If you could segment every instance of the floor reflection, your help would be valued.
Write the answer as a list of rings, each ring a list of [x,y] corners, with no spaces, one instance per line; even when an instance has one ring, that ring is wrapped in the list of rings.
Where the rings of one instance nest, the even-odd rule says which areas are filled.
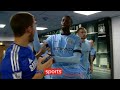
[[[92,75],[92,79],[111,79],[111,70],[107,68],[99,67],[94,66],[94,69]]]

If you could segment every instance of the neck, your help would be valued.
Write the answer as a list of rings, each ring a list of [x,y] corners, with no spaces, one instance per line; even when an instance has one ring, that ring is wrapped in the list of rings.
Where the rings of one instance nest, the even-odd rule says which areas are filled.
[[[20,37],[15,37],[15,39],[14,43],[15,43],[21,46],[26,47],[27,47],[29,43],[27,39],[26,41],[26,38]]]
[[[85,43],[85,39],[81,39],[83,43],[84,41]]]
[[[70,35],[70,33],[71,35],[70,30],[61,30],[61,35]]]
[[[63,32],[65,33],[61,33],[61,35],[70,35],[72,33],[68,32],[70,33],[66,32],[68,33]]]

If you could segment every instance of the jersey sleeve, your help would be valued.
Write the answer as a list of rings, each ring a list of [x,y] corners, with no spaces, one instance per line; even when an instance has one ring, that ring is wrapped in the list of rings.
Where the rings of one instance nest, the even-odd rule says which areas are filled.
[[[81,44],[80,46],[81,43],[79,38],[77,38],[75,44],[73,52],[73,56],[67,57],[54,56],[53,59],[54,57],[55,62],[59,62],[72,63],[80,63],[81,51]]]
[[[44,41],[49,45],[47,46],[51,47],[52,41],[52,37],[54,36],[50,36]]]
[[[19,48],[16,44],[15,46],[11,52],[10,55],[10,60],[12,73],[12,78],[15,79],[22,79],[22,72],[20,68],[20,63],[19,62],[20,58],[19,53],[20,55],[19,51],[20,47]]]
[[[73,51],[74,53],[77,52],[81,53],[81,43],[82,45],[81,40],[80,38],[76,38],[75,46],[74,47]]]
[[[90,55],[95,56],[96,54],[96,53],[95,49],[91,49],[90,54]]]
[[[81,53],[77,52],[72,55],[74,56],[66,57],[54,56],[53,57],[55,62],[59,62],[70,63],[80,63],[80,59]]]
[[[17,52],[19,48],[14,47],[16,48],[12,50],[14,51],[11,51],[10,56],[11,57],[7,57],[7,55],[4,59],[4,62],[2,64],[2,78],[5,79],[22,79],[22,72],[20,66],[19,59],[20,59],[18,55],[18,52]]]
[[[38,52],[40,50],[41,46],[38,35],[38,32],[35,30],[34,38],[33,45],[35,51]]]

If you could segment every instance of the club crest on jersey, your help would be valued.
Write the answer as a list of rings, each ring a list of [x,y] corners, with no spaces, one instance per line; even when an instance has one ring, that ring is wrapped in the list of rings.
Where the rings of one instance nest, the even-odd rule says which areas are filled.
[[[73,40],[69,38],[67,42],[69,43],[67,44],[73,44]]]

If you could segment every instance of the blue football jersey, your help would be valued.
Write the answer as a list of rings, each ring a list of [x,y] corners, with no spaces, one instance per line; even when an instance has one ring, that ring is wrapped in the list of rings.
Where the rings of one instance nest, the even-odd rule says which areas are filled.
[[[80,60],[82,64],[86,69],[87,70],[88,69],[90,65],[89,60],[89,56],[91,48],[91,47],[89,42],[86,38],[84,42],[82,42],[81,49],[81,56]]]
[[[1,63],[1,78],[4,79],[33,79],[31,78],[35,75],[36,71],[37,59],[35,59],[35,56],[30,48],[31,47],[26,47],[20,46],[14,43],[6,50],[6,51],[5,55]]]
[[[82,42],[81,49],[81,54],[80,61],[83,66],[87,72],[86,76],[87,78],[85,79],[90,79],[90,65],[89,58],[91,47],[89,42],[86,38],[84,42]]]
[[[81,50],[80,44],[81,46],[81,41],[79,37],[73,34],[67,35],[55,34],[57,35],[53,35],[49,37],[48,37],[46,41],[51,49],[52,56],[53,55],[63,57],[69,57],[73,56],[74,50]],[[52,68],[62,68],[63,72],[63,74],[61,75],[51,75],[51,78],[56,79],[80,79],[85,78],[84,76],[86,75],[83,75],[87,73],[86,72],[84,68],[83,68],[79,62],[78,64],[74,63],[61,62],[57,62],[52,65]],[[78,59],[80,58],[79,56]],[[57,61],[57,59],[55,60]],[[65,61],[64,59],[63,61]]]
[[[94,47],[91,47],[90,55],[95,56],[96,56],[96,51]]]

